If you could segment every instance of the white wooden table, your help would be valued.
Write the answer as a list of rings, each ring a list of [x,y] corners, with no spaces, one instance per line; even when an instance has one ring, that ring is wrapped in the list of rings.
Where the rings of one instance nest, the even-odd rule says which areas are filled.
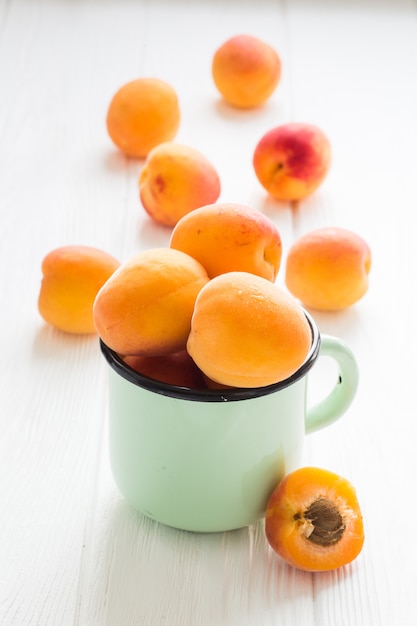
[[[415,505],[417,469],[416,353],[417,67],[417,3],[412,0],[194,0],[0,0],[0,288],[1,292],[0,427],[0,625],[5,626],[309,626],[400,626],[417,624]],[[356,486],[365,520],[366,542],[358,559],[344,569],[322,574],[303,573],[287,566],[267,546],[262,523],[242,530],[210,535],[188,533],[164,527],[131,510],[116,490],[108,465],[106,421],[107,368],[99,352],[97,338],[67,336],[45,325],[36,310],[43,256],[58,245],[78,243],[98,246],[124,260],[138,250],[168,244],[170,231],[151,222],[139,205],[136,182],[142,162],[126,159],[112,147],[104,123],[109,98],[123,82],[146,74],[168,80],[178,91],[183,118],[177,140],[200,149],[217,167],[223,183],[221,200],[247,204],[265,212],[279,227],[286,251],[296,237],[318,226],[339,225],[355,230],[368,241],[374,255],[370,291],[360,303],[339,314],[314,314],[322,332],[337,335],[349,343],[358,360],[362,382],[353,405],[339,423],[306,438],[305,462],[341,473]],[[290,120],[316,123],[328,134],[334,150],[330,176],[315,195],[296,206],[280,205],[265,196],[252,171],[251,154],[256,141],[271,127]],[[282,57],[284,75],[277,91],[263,109],[235,112],[221,102],[210,77],[211,54],[227,38],[242,31],[257,35],[274,45]],[[317,390],[324,383],[324,371],[316,371]]]

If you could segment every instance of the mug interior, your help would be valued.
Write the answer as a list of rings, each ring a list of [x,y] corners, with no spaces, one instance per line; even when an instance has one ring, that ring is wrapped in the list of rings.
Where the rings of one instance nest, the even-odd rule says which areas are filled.
[[[314,364],[318,356],[320,348],[320,333],[316,323],[309,313],[303,310],[311,330],[312,340],[309,352],[302,366],[289,377],[281,381],[263,387],[220,389],[194,389],[173,385],[150,378],[138,372],[125,363],[123,358],[105,344],[101,339],[99,340],[101,352],[112,369],[119,375],[131,383],[152,392],[170,397],[193,401],[206,402],[229,402],[264,396],[278,391],[294,383],[304,376]]]

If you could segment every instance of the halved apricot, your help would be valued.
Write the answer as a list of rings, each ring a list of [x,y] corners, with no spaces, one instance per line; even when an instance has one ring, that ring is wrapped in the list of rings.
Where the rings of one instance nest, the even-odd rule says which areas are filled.
[[[309,571],[323,571],[336,569],[353,561],[360,554],[364,541],[363,520],[355,489],[348,480],[330,471],[314,467],[304,467],[287,474],[273,491],[267,503],[265,522],[266,537],[272,549],[287,562],[298,569]]]

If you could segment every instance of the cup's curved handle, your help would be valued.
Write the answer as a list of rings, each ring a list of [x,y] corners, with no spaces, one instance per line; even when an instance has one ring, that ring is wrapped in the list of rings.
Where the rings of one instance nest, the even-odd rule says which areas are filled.
[[[314,406],[307,410],[305,421],[305,432],[308,434],[324,427],[335,421],[344,414],[354,398],[357,390],[359,379],[359,373],[356,360],[351,350],[347,344],[340,339],[329,335],[322,335],[319,356],[328,356],[332,358],[337,362],[338,368],[338,378],[335,385],[326,397]]]

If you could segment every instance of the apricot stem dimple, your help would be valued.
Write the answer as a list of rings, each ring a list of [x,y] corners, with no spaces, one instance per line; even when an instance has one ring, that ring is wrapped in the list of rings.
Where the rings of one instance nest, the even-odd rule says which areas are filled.
[[[336,543],[341,539],[346,528],[343,518],[338,508],[329,500],[321,496],[315,500],[303,514],[298,513],[294,515],[294,520],[300,520],[302,525],[302,531],[308,540],[314,543],[324,547],[332,545]]]
[[[284,163],[281,161],[276,163],[273,169],[273,176],[281,172],[284,168]]]

